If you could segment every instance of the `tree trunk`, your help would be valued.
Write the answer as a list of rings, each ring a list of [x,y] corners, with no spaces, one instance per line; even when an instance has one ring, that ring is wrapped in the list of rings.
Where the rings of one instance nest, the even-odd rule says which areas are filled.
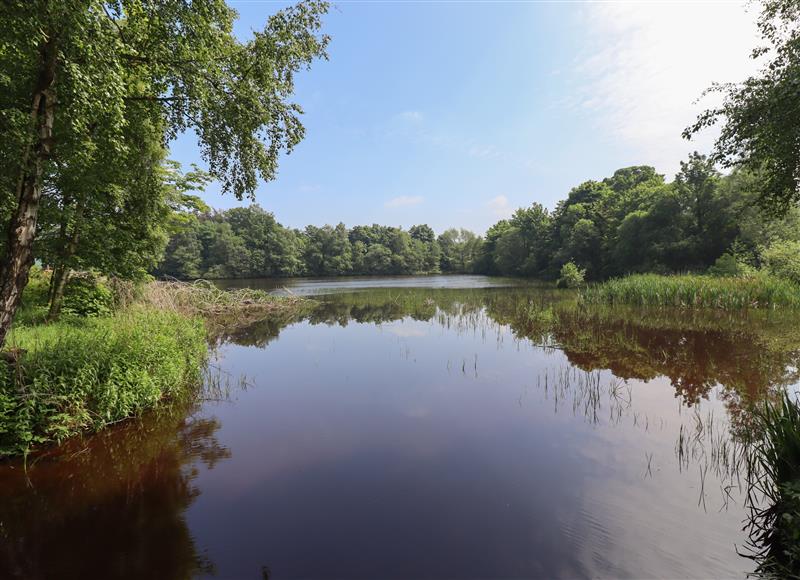
[[[42,189],[42,176],[45,162],[51,155],[53,140],[52,134],[55,111],[55,91],[54,84],[57,61],[57,48],[54,38],[49,38],[40,47],[40,73],[34,88],[31,111],[31,121],[37,135],[24,151],[17,188],[17,207],[10,220],[7,235],[6,253],[0,266],[0,349],[3,345],[20,302],[22,292],[27,284],[29,271],[33,263],[33,244],[36,234],[39,205]]]
[[[70,259],[74,256],[77,251],[84,206],[80,201],[75,213],[75,221],[72,232],[67,240],[62,237],[63,245],[59,263],[55,265],[52,277],[52,292],[50,298],[50,303],[47,321],[54,321],[59,315],[64,295],[64,291],[68,280],[70,271],[69,264]]]
[[[67,225],[66,208],[70,202],[65,196],[63,204],[64,209],[62,218],[59,225],[59,239],[63,247],[66,247],[67,231]],[[53,271],[50,277],[48,288],[47,300],[48,304],[52,304],[53,296],[56,283],[56,273],[55,271],[59,263],[56,261],[51,265]]]
[[[52,322],[58,318],[63,300],[64,292],[69,276],[70,270],[64,264],[60,264],[53,270],[53,285],[52,294],[50,300],[49,310],[46,318],[48,322]]]

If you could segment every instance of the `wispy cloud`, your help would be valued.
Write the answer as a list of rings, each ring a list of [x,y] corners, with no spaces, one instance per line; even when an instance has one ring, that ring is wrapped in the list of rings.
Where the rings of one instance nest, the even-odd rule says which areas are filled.
[[[713,82],[733,82],[741,80],[756,67],[748,55],[758,41],[753,10],[747,12],[745,3],[699,2],[608,2],[588,5],[583,14],[591,31],[582,55],[573,70],[579,80],[577,88],[572,92],[569,106],[579,114],[588,115],[609,137],[634,147],[641,162],[653,164],[664,172],[676,170],[679,162],[691,150],[708,150],[715,136],[712,132],[700,136],[696,142],[687,142],[681,138],[681,131],[692,122],[701,110],[715,104],[710,96],[697,102],[704,90]]]
[[[500,157],[501,155],[500,151],[493,145],[480,145],[474,144],[469,147],[467,154],[471,157],[481,159],[494,159]]]
[[[425,201],[423,196],[405,196],[401,196],[395,197],[385,202],[385,207],[390,208],[395,208],[411,206],[417,205]]]
[[[404,121],[411,123],[421,123],[424,119],[424,115],[420,111],[412,110],[408,110],[399,114],[399,118]]]
[[[513,214],[513,209],[510,205],[508,198],[504,195],[499,195],[487,201],[486,206],[493,215],[500,219],[504,219],[509,217]]]
[[[298,185],[298,191],[305,194],[310,193],[319,193],[322,189],[321,185],[317,184],[311,184],[306,183]]]

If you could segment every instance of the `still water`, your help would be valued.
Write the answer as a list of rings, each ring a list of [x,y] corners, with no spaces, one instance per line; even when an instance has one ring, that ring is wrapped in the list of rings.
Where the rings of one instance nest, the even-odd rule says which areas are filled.
[[[754,565],[736,553],[745,544],[743,494],[736,435],[746,428],[745,402],[796,382],[800,345],[797,320],[764,312],[746,316],[635,310],[581,309],[571,293],[476,276],[345,281],[236,282],[314,295],[320,306],[296,319],[258,322],[217,337],[208,392],[197,406],[156,413],[28,460],[27,475],[19,462],[0,465],[0,577],[37,578],[643,578],[744,578]]]

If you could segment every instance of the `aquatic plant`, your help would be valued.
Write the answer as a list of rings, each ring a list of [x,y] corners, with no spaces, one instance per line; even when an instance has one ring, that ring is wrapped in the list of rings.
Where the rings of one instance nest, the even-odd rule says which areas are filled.
[[[758,564],[756,574],[765,578],[800,578],[800,402],[784,391],[777,402],[765,402],[755,413],[758,430],[750,449],[750,466],[748,480],[748,503],[750,510],[749,531],[752,556]]]
[[[651,274],[641,274],[614,279],[586,289],[582,295],[586,303],[628,304],[633,305],[663,307],[735,309],[785,307],[800,308],[800,286],[790,281],[763,274],[747,277],[722,277],[699,275],[682,275],[666,276]]]

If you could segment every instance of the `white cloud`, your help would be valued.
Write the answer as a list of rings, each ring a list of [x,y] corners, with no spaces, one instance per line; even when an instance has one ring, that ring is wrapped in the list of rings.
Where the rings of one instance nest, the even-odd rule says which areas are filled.
[[[424,196],[399,196],[389,200],[384,203],[385,207],[390,208],[394,208],[418,205],[424,201]]]
[[[693,150],[708,151],[716,134],[710,131],[688,142],[681,137],[682,130],[694,121],[698,113],[716,102],[713,96],[698,100],[712,82],[739,82],[757,67],[748,54],[758,43],[754,11],[737,2],[699,2],[617,2],[590,4],[582,14],[585,29],[590,31],[585,49],[574,70],[580,80],[570,105],[575,111],[593,117],[599,130],[635,149],[641,162],[654,165],[661,171],[674,174],[680,160]]]
[[[383,325],[389,333],[402,338],[408,338],[423,337],[428,335],[428,332],[423,329],[405,326],[399,325]]]
[[[504,195],[498,195],[487,202],[486,206],[497,218],[502,219],[510,217],[513,213],[513,209],[510,205],[508,198]]]

